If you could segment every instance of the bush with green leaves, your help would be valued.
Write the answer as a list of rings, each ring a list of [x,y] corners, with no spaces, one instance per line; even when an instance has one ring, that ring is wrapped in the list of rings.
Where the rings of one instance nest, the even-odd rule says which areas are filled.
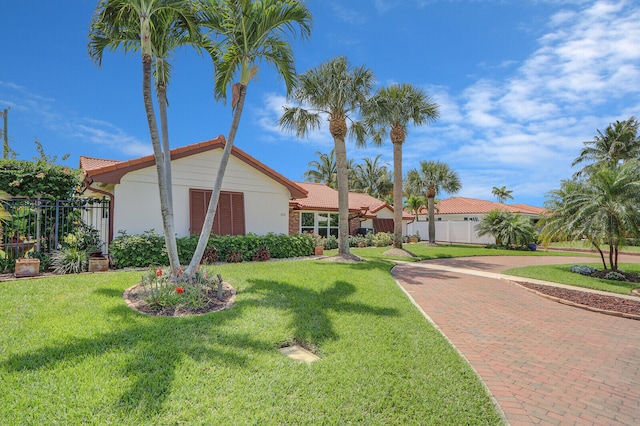
[[[376,247],[384,247],[392,244],[393,240],[393,234],[384,232],[380,232],[373,235],[373,245]]]
[[[257,252],[262,251],[257,257],[264,257],[264,253],[268,250],[269,258],[288,258],[312,255],[315,245],[313,236],[301,234],[291,235],[269,233],[265,235],[248,234],[244,236],[213,236],[209,240],[201,263],[214,263],[218,261],[253,261]],[[123,232],[113,240],[110,246],[110,252],[117,267],[145,267],[151,265],[162,265],[168,263],[165,245],[164,237],[151,230],[139,235],[129,235]],[[178,253],[181,264],[189,263],[197,245],[198,236],[177,238]]]
[[[0,160],[0,190],[4,191],[13,196],[22,196],[33,198],[39,197],[50,199],[70,199],[80,184],[79,171],[63,166],[51,164],[43,161],[27,161],[12,159],[8,160]]]

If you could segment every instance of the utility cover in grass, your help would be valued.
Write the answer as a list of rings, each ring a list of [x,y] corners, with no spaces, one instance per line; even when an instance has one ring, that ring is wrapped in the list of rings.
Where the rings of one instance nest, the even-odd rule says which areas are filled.
[[[297,345],[292,345],[294,346],[289,346],[280,348],[279,352],[291,358],[291,359],[309,364],[320,359],[318,356],[303,348]]]

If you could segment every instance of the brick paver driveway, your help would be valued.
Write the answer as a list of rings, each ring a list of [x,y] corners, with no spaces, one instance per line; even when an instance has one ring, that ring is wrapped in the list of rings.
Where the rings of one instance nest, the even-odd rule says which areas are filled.
[[[392,272],[400,284],[476,370],[504,412],[507,421],[513,425],[527,424],[578,425],[640,425],[640,321],[616,317],[588,311],[550,301],[505,280],[423,267],[437,265],[481,271],[498,272],[512,267],[539,264],[584,262],[585,258],[533,257],[476,257],[472,258],[442,259],[414,264],[409,263],[396,266]],[[640,263],[640,257],[620,260]]]

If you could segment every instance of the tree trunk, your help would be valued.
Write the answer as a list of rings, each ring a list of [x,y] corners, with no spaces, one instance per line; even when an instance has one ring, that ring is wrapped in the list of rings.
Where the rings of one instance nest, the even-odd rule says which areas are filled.
[[[211,198],[196,249],[189,265],[185,273],[189,279],[194,276],[196,270],[201,261],[208,242],[215,216],[223,179],[232,150],[234,141],[239,125],[245,100],[247,85],[241,84],[239,90],[239,96],[229,133],[221,158],[214,185]]]
[[[159,192],[161,213],[166,247],[169,259],[172,276],[175,276],[180,266],[178,255],[175,233],[173,211],[169,206],[168,191],[168,187],[172,183],[166,179],[165,165],[160,142],[152,97],[151,82],[151,55],[143,55],[143,96],[146,114],[155,158]]]
[[[172,173],[168,127],[167,106],[166,91],[166,87],[163,83],[157,86],[157,94],[161,124],[162,148],[164,162],[166,181],[172,183]],[[174,211],[172,193],[172,185],[170,183],[167,188],[168,202],[168,207],[172,215]]]
[[[394,168],[394,180],[393,193],[394,215],[394,247],[401,249],[403,248],[402,241],[402,215],[403,211],[402,194],[402,143],[393,142]]]
[[[350,254],[349,241],[349,205],[348,194],[349,190],[346,151],[346,145],[344,136],[334,137],[337,172],[338,189],[339,221],[338,254]]]

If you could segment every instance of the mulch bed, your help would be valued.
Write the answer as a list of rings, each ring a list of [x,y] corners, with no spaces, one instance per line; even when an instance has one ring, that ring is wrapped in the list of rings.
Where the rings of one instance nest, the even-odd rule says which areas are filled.
[[[640,320],[640,297],[636,300],[631,300],[624,298],[613,296],[604,295],[583,291],[568,289],[559,287],[520,282],[518,283],[522,286],[536,291],[545,295],[564,300],[595,309],[622,313],[637,316],[635,319]]]
[[[144,314],[156,316],[175,316],[173,317],[192,315],[201,315],[207,313],[219,311],[230,308],[235,300],[236,294],[235,289],[225,282],[223,284],[222,299],[217,299],[217,290],[202,291],[207,301],[205,305],[199,308],[193,308],[186,306],[165,307],[160,309],[154,309],[145,301],[145,289],[140,283],[124,291],[123,297],[129,307]]]

